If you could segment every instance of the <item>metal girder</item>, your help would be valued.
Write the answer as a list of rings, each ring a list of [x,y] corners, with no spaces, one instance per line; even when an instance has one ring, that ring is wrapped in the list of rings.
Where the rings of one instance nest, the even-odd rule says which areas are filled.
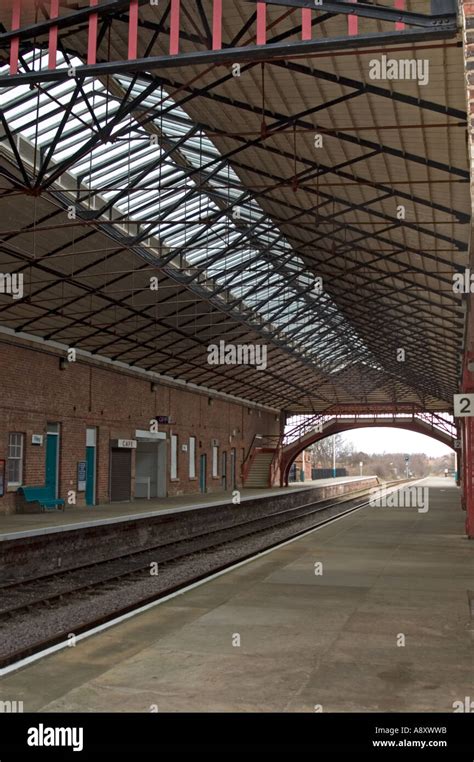
[[[192,334],[181,331],[176,327],[168,325],[162,320],[158,319],[153,321],[153,324],[162,325],[169,331],[182,334],[182,338],[195,343],[202,347],[205,345]],[[30,258],[26,257],[16,250],[11,251],[5,247],[5,245],[0,243],[0,249],[13,256],[30,264],[34,264],[44,270],[50,272],[55,272],[48,268],[44,265],[40,265]],[[137,310],[131,305],[118,301],[109,295],[101,293],[100,297],[104,299],[110,304],[119,304],[133,314],[140,316],[141,312]],[[144,342],[141,338],[138,345],[146,351],[146,356],[149,357],[151,353],[167,354],[150,342]],[[112,343],[125,340],[123,336],[117,337],[113,332],[106,328],[102,327],[100,333],[110,334]],[[87,293],[91,293],[96,289],[92,289],[85,284],[75,281],[74,284],[77,288]],[[57,310],[49,308],[45,305],[40,304],[47,314],[57,312]],[[84,325],[88,325],[87,321],[79,317],[75,322]],[[228,370],[217,371],[218,375],[228,376]],[[109,343],[102,345],[100,352],[108,349]],[[185,358],[180,363],[187,363],[194,365],[192,361]],[[246,383],[251,388],[253,384],[252,380],[246,379]],[[169,357],[174,360],[176,353],[174,352],[170,352]],[[61,278],[70,281],[70,278],[61,273]],[[18,330],[22,331],[29,323],[25,323]],[[53,333],[45,338],[51,338],[56,334]],[[295,388],[295,391],[301,392],[301,388]],[[274,377],[280,381],[278,376]],[[57,331],[62,332],[63,328]],[[80,297],[83,298],[84,294]]]
[[[362,82],[356,79],[324,70],[311,66],[311,68],[301,63],[287,60],[288,61],[278,61],[272,62],[272,66],[284,68],[308,76],[335,84],[378,96],[423,110],[431,111],[465,121],[467,117],[466,111],[454,108],[438,103],[421,98],[416,97],[387,88],[382,87],[371,83]]]
[[[209,51],[196,51],[174,55],[154,56],[132,60],[108,62],[75,67],[74,76],[81,79],[126,73],[136,73],[188,66],[233,64],[244,62],[267,62],[299,56],[307,57],[317,53],[385,46],[393,44],[411,44],[427,40],[444,40],[457,35],[457,26],[455,22],[438,29],[410,30],[403,32],[388,32],[355,36],[347,36],[288,43],[274,43],[266,45],[253,45]],[[0,88],[10,87],[20,85],[64,81],[71,77],[66,69],[55,69],[24,73],[0,77]]]
[[[435,237],[439,237],[443,240],[452,240],[445,236],[441,234],[434,233],[427,229],[424,230],[416,226],[409,222],[406,222],[406,227],[411,227],[414,229],[418,230],[418,232],[430,235],[435,235]],[[390,220],[391,219],[388,215],[383,215],[372,210],[371,214],[372,213],[377,216]],[[337,173],[337,168],[328,167],[323,170],[328,172],[332,171]],[[227,154],[224,158],[229,159],[230,156],[234,156],[236,152],[233,150]],[[257,140],[250,143],[256,145],[257,147],[262,148],[261,142]],[[416,157],[422,163],[429,164],[430,160],[425,160],[421,157]],[[463,171],[464,170],[459,170],[459,172],[464,178],[464,176],[468,177],[468,173]],[[451,168],[447,167],[442,167],[448,171],[451,169],[456,172],[456,168]],[[401,152],[397,152],[404,155],[404,158],[416,158],[411,156],[407,156]],[[463,242],[455,241],[456,245],[463,246]],[[244,141],[244,149],[249,145],[248,141]],[[468,217],[466,214],[461,221],[467,221]],[[397,190],[390,191],[393,195],[397,195]],[[414,201],[413,197],[406,194],[406,196],[410,198],[410,200]],[[384,147],[377,146],[377,149],[382,150]],[[283,117],[279,118],[278,123],[280,124]],[[295,115],[295,119],[299,119],[299,115]],[[296,157],[301,161],[304,161],[300,157]],[[312,163],[312,166],[319,166],[314,163]],[[442,210],[448,212],[451,210],[445,209]],[[354,141],[360,142],[359,140],[354,138]],[[191,174],[198,171],[194,169]],[[199,170],[200,174],[202,171],[202,167]],[[273,149],[275,153],[282,153],[276,151]],[[353,159],[352,162],[360,159]],[[377,197],[374,201],[380,200]],[[461,215],[458,212],[458,219]],[[429,205],[428,200],[425,204]],[[268,150],[266,146],[264,150]],[[257,198],[260,194],[256,194]],[[361,159],[365,158],[363,155]],[[440,166],[436,168],[442,168]],[[265,194],[261,194],[263,196]]]
[[[195,182],[193,190],[187,197],[192,200],[202,195],[213,199],[218,208],[209,205],[208,224],[214,227],[211,233],[204,227],[198,229],[194,212],[184,212],[178,223],[170,217],[170,209],[179,210],[174,202],[164,212],[160,219],[140,222],[139,236],[119,236],[113,226],[115,222],[120,222],[120,216],[101,228],[110,237],[124,246],[121,250],[134,250],[144,256],[140,241],[156,227],[166,240],[167,235],[179,242],[181,233],[189,224],[192,234],[184,242],[182,250],[185,254],[192,243],[202,243],[207,255],[193,264],[191,275],[184,271],[173,272],[175,264],[171,268],[171,259],[176,258],[176,248],[168,254],[161,252],[162,256],[154,259],[154,263],[179,284],[193,294],[193,300],[202,299],[209,305],[210,310],[219,309],[222,325],[244,328],[257,332],[263,338],[270,341],[292,357],[293,363],[303,363],[308,352],[315,347],[318,338],[329,337],[332,330],[340,332],[341,339],[332,348],[324,338],[319,359],[319,366],[322,371],[328,359],[337,365],[344,358],[345,348],[343,332],[345,324],[338,322],[336,313],[333,327],[328,315],[324,334],[319,333],[311,343],[311,326],[306,325],[300,327],[291,323],[302,320],[307,305],[312,308],[310,289],[303,286],[295,288],[294,292],[300,300],[291,313],[293,295],[286,293],[286,285],[295,287],[299,274],[310,268],[312,262],[319,263],[326,268],[325,279],[331,290],[331,296],[336,298],[335,309],[343,304],[342,314],[351,315],[347,325],[356,326],[357,335],[352,346],[352,354],[341,376],[349,386],[359,376],[361,391],[384,385],[384,389],[393,388],[394,398],[403,383],[414,392],[418,389],[419,393],[442,397],[452,385],[452,365],[443,357],[439,360],[436,375],[430,378],[431,352],[436,336],[443,336],[445,329],[442,321],[433,325],[433,333],[425,338],[421,331],[410,337],[410,321],[405,313],[410,305],[416,302],[421,314],[427,314],[434,303],[430,298],[430,288],[425,289],[429,298],[399,299],[398,290],[407,290],[413,281],[409,276],[413,269],[419,273],[426,273],[426,268],[413,267],[402,259],[403,254],[415,253],[422,257],[430,257],[441,264],[444,260],[453,268],[448,257],[433,256],[422,250],[411,249],[386,237],[388,231],[396,229],[394,223],[378,230],[378,234],[364,232],[355,225],[345,227],[355,237],[348,241],[339,234],[344,225],[343,214],[338,221],[335,212],[321,216],[320,210],[331,203],[344,204],[344,200],[332,194],[327,194],[325,199],[319,191],[314,191],[318,202],[314,208],[317,212],[316,220],[322,229],[330,227],[329,231],[308,242],[298,234],[298,218],[309,211],[294,205],[292,218],[279,219],[276,214],[264,214],[253,226],[246,222],[235,221],[235,229],[230,233],[221,223],[229,218],[234,207],[257,200],[267,201],[273,205],[284,205],[286,201],[273,197],[272,186],[261,192],[251,193],[238,187],[234,179],[228,188],[233,190],[226,199],[220,188],[215,187],[208,181],[216,179],[216,184],[222,183],[218,172],[228,162],[237,169],[246,165],[236,157],[251,144],[246,140],[246,144],[216,158],[202,150],[200,167],[179,165],[183,173],[181,181]],[[357,162],[378,155],[385,146],[375,145],[369,154],[354,158],[333,167],[307,162],[303,170],[297,173],[302,188],[310,192],[312,183],[330,172],[339,173],[340,179],[355,179],[353,175],[343,170]],[[403,370],[383,354],[394,345],[388,328],[384,327],[380,312],[381,306],[386,310],[385,315],[391,315],[397,336],[403,336],[411,350],[427,351],[425,366],[422,359],[410,363]],[[237,252],[246,240],[255,253],[251,261],[256,265],[263,260],[269,264],[268,273],[262,269],[254,275],[249,271],[237,286],[235,294],[222,294],[239,279],[247,264],[227,269],[225,260],[219,267],[219,258],[226,259],[225,236],[229,236],[228,253]],[[113,129],[121,133],[126,139],[126,126],[120,126],[120,119],[142,109],[141,101],[146,97],[142,92],[137,98],[134,91],[135,76],[123,98],[116,98],[109,116],[114,122]],[[149,165],[137,163],[127,175],[123,170],[123,162],[116,167],[119,171],[114,180],[118,186],[129,179],[127,193],[135,193],[141,190],[142,180],[146,189],[146,174],[162,163],[155,153]],[[366,93],[377,95],[382,93],[367,90],[361,86],[353,92],[292,116],[278,115],[273,125],[274,133],[283,128],[296,118],[301,120],[327,106]],[[371,305],[354,304],[353,294],[341,288],[337,281],[338,275],[345,276],[348,264],[351,269],[355,284],[369,290],[373,285]],[[362,210],[368,214],[381,215],[368,207],[384,198],[399,195],[396,188],[390,188],[384,183],[372,184],[378,195],[364,203],[348,205],[348,210]],[[108,342],[102,346],[108,353],[115,345],[117,350],[116,358],[126,357],[128,350],[119,344],[129,339],[135,348],[139,346],[139,336],[136,341],[132,331],[126,326],[126,335],[103,336]],[[81,130],[63,125],[63,134],[41,145],[42,154],[51,157],[58,143],[71,143],[75,133],[81,135]],[[80,114],[88,113],[93,118],[93,109],[83,88],[85,78],[81,77],[75,81],[80,90],[76,96],[80,105]],[[366,379],[366,367],[358,360],[367,361],[367,354],[363,341],[371,329],[379,334],[371,339],[374,359],[369,359],[372,376]],[[186,136],[179,140],[163,139],[163,148],[171,158],[178,157],[180,148],[186,141]],[[413,99],[412,106],[426,107],[449,116],[456,116],[441,105]],[[86,191],[81,191],[81,198],[91,198],[105,190],[113,190],[113,181],[108,181],[100,188],[92,187]],[[451,307],[452,295],[448,301],[442,293],[439,306],[447,316],[451,313],[456,317],[460,315],[460,310]],[[461,221],[466,221],[468,215],[438,203],[437,210],[455,217]],[[153,321],[145,309],[131,313],[141,320],[140,327],[153,326]],[[285,230],[293,229],[293,233],[280,232],[277,238],[271,239],[266,233],[272,221]],[[206,326],[199,326],[195,349],[189,353],[200,352],[206,336]],[[206,97],[217,84],[213,83],[183,99]],[[375,243],[389,243],[396,251],[386,256],[377,252]],[[119,191],[117,195],[97,212],[92,213],[97,216],[115,203],[119,203],[126,193]],[[61,164],[61,172],[74,162],[81,162],[76,151]],[[173,331],[174,318],[170,313],[160,324],[161,328]],[[187,320],[187,306],[179,308],[179,320],[177,303],[176,325],[181,325],[180,319]],[[100,141],[110,135],[108,123],[98,130]],[[387,272],[380,264],[386,261],[397,265],[396,272]],[[311,361],[306,363],[305,378],[311,379],[314,365]],[[357,251],[371,256],[369,262],[357,262]],[[201,19],[205,41],[209,34],[202,12],[196,18]],[[411,194],[405,194],[412,202],[429,205],[428,200],[416,198]],[[144,122],[140,119],[141,123],[129,132],[132,136],[141,134]],[[334,250],[330,251],[323,246],[322,237],[334,242]],[[298,272],[290,265],[293,253],[301,257],[298,261]],[[134,361],[145,363],[149,354],[148,345],[144,345],[142,358]],[[209,377],[209,370],[203,370],[196,365],[192,373]],[[207,286],[197,281],[196,270],[207,277]],[[301,385],[301,394],[307,394],[310,386],[314,389],[318,384]],[[433,234],[421,225],[415,228],[420,235]],[[289,178],[275,178],[280,185],[288,185]],[[227,233],[220,239],[224,242],[218,250],[216,244],[224,229]],[[278,275],[286,276],[286,283],[272,280]],[[435,272],[432,276],[443,282],[449,280]],[[381,219],[396,223],[393,218],[382,213]],[[292,156],[288,152],[288,158],[305,162],[304,157]],[[62,316],[70,321],[71,328],[75,323],[73,315]],[[237,374],[230,374],[227,383],[233,384]],[[271,175],[257,169],[253,169],[263,178]],[[152,207],[145,197],[142,210]],[[412,158],[402,152],[399,157],[406,161]],[[374,284],[370,277],[370,271],[379,278]],[[130,155],[140,154],[141,148],[131,150]],[[151,82],[145,82],[145,91],[150,92]],[[166,192],[165,183],[159,183],[162,194]],[[99,326],[94,328],[94,335],[98,336],[101,330]],[[285,248],[288,240],[294,245],[293,249]],[[361,177],[361,184],[371,185],[369,181]],[[185,323],[191,331],[192,317]],[[377,357],[383,358],[383,367],[376,361]],[[87,150],[91,151],[96,142],[90,143]],[[132,294],[126,294],[123,300],[129,300]],[[203,127],[195,123],[194,131]],[[47,173],[47,164],[43,166],[43,174]],[[185,329],[182,341],[186,341],[187,334]],[[344,139],[338,134],[334,134],[335,139]],[[189,358],[189,354],[182,360],[186,364]],[[261,145],[262,150],[269,150],[268,146]],[[58,273],[57,283],[61,281],[61,273]],[[245,299],[250,300],[250,305],[245,306]],[[326,271],[331,272],[331,277],[327,279]],[[94,289],[88,292],[93,294],[100,289]],[[390,99],[397,100],[390,91]],[[462,180],[466,179],[469,173],[464,173]],[[444,236],[451,243],[455,239]],[[284,340],[279,345],[277,341],[279,337]],[[389,288],[388,279],[394,279]],[[200,34],[200,27],[195,26],[196,31]],[[217,168],[216,174],[208,172]],[[235,198],[236,191],[240,193],[239,198]],[[64,326],[57,332],[63,334]],[[458,329],[452,328],[451,336]],[[86,265],[85,271],[94,265]],[[168,361],[173,353],[168,352]],[[176,360],[176,369],[181,366]],[[463,112],[457,111],[456,118]],[[274,377],[272,384],[278,384]],[[282,62],[274,62],[279,67]],[[167,299],[159,301],[162,305]],[[168,149],[164,146],[168,140]],[[100,309],[94,313],[100,315]],[[284,65],[291,65],[287,60]],[[317,308],[314,314],[318,317]]]
[[[339,130],[332,131],[329,136],[354,144],[387,153],[401,159],[408,160],[455,175],[467,180],[469,179],[469,171],[454,167],[407,152],[348,134]],[[196,91],[196,95],[246,111],[278,119],[280,125],[282,120],[300,127],[313,130],[317,129],[316,125],[305,121],[295,116],[286,115],[266,109],[260,109],[242,101],[211,93],[204,88]],[[426,107],[442,113],[447,113],[447,109],[439,104],[427,104],[417,104],[422,108]],[[466,119],[466,112],[452,109],[448,115]],[[163,82],[189,91],[193,89],[182,83],[170,82],[163,79]],[[397,94],[388,95],[389,91],[385,91],[381,88],[384,93],[393,100],[397,100]],[[261,141],[257,139],[253,141],[244,141],[248,144],[256,145]],[[271,131],[271,125],[267,128]],[[227,155],[232,155],[233,151]]]
[[[25,26],[17,30],[6,31],[0,34],[0,48],[5,47],[10,43],[12,39],[19,38],[20,41],[27,40],[33,40],[49,33],[52,28],[56,28],[60,30],[73,28],[82,23],[88,21],[91,16],[96,15],[100,17],[106,17],[129,8],[130,4],[130,0],[105,0],[99,5],[86,7],[79,9],[72,10],[70,13],[53,18],[47,18],[36,23]],[[137,0],[139,6],[144,6],[149,5],[149,0]]]
[[[381,21],[400,22],[410,25],[428,28],[436,28],[441,25],[450,25],[455,21],[457,16],[455,0],[451,0],[445,10],[441,10],[434,15],[432,8],[430,13],[417,13],[374,4],[359,2],[353,3],[342,0],[324,0],[316,5],[314,0],[260,0],[267,5],[273,5],[294,8],[308,8],[312,10],[325,11],[335,14],[342,14],[352,16],[369,18]],[[246,2],[253,2],[256,0],[246,0]]]

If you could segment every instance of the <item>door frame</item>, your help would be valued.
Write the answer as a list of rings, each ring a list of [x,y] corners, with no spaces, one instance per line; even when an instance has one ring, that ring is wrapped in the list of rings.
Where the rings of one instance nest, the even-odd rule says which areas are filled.
[[[88,507],[92,507],[96,505],[97,501],[97,427],[86,427],[86,479],[85,502]],[[94,453],[92,480],[92,503],[87,502],[88,485],[90,473],[88,458],[88,452],[90,448]],[[94,444],[89,444],[90,439],[94,439]],[[93,432],[93,437],[89,437],[89,432]]]
[[[221,486],[227,491],[227,451],[224,450],[221,454]]]
[[[207,494],[207,453],[201,453],[199,460],[199,485],[201,494]]]
[[[119,451],[122,450],[129,453],[130,463],[130,476],[133,472],[132,463],[132,450],[127,448],[118,448],[111,444],[109,451],[109,499],[110,503],[119,503],[130,502],[133,500],[132,489],[132,482],[130,477],[129,492],[129,497],[125,499],[121,500],[112,500],[112,469],[113,451],[115,450]]]
[[[236,448],[231,448],[230,453],[230,475],[231,489],[234,490],[236,489],[236,468],[237,452]]]
[[[55,481],[54,498],[59,498],[59,474],[60,452],[60,445],[61,441],[60,432],[60,423],[47,422],[46,439],[45,468],[45,484],[46,486],[47,474],[48,450],[48,437],[56,437],[56,451],[55,474]],[[49,430],[50,427],[57,427],[56,431]]]

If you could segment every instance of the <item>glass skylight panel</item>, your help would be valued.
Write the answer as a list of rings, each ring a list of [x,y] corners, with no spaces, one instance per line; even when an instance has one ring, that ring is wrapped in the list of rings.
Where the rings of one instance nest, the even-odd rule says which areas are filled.
[[[202,131],[193,130],[194,124],[184,110],[175,104],[164,88],[158,87],[142,102],[137,114],[155,108],[154,126],[163,137],[163,146],[150,142],[150,134],[131,116],[125,117],[111,132],[118,140],[96,146],[86,158],[81,158],[67,171],[85,186],[101,195],[95,208],[113,200],[115,209],[128,219],[142,221],[149,236],[157,236],[165,246],[184,255],[183,266],[201,267],[220,287],[228,282],[232,297],[246,301],[249,307],[257,307],[263,319],[290,333],[299,328],[301,342],[307,349],[313,347],[317,336],[323,336],[324,345],[332,344],[333,358],[336,349],[349,357],[355,348],[365,350],[364,342],[347,323],[327,294],[313,294],[310,289],[315,277],[297,254],[285,262],[292,247],[242,184],[236,172],[222,161],[218,148]],[[40,95],[23,85],[0,93],[0,106],[8,111],[12,127],[46,150],[53,139],[75,88],[75,81],[47,84]],[[119,107],[119,101],[107,92],[101,81],[88,79],[82,85],[93,107],[93,114],[80,93],[53,154],[56,163],[75,154]],[[171,156],[164,157],[172,145],[187,136],[178,151],[190,168],[181,165]],[[25,58],[28,66],[36,69],[46,54],[35,50]],[[126,92],[132,81],[129,76],[117,76],[116,80]],[[132,98],[145,90],[147,83],[135,82],[131,91]],[[143,175],[141,182],[125,196],[115,196]],[[68,63],[58,54],[58,66],[80,65],[80,61],[72,57]],[[224,211],[228,204],[231,208],[209,226],[203,220]],[[31,123],[31,109],[38,110],[39,128]],[[314,349],[315,361],[322,353],[321,346]],[[161,162],[144,175],[147,166],[157,162]],[[244,239],[245,227],[250,228],[249,240]],[[208,172],[213,174],[208,180],[202,175]],[[337,362],[334,372],[344,366]]]

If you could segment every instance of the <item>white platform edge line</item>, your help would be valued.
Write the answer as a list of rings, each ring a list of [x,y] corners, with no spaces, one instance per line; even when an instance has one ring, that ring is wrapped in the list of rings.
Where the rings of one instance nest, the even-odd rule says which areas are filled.
[[[224,501],[193,504],[193,503],[182,506],[171,507],[152,511],[113,517],[92,519],[72,524],[64,524],[38,527],[31,530],[19,530],[6,533],[0,533],[0,542],[5,542],[10,540],[41,536],[49,534],[56,534],[68,531],[75,531],[127,522],[137,520],[149,519],[172,514],[215,507],[228,506],[232,504],[232,497],[228,501]],[[288,490],[282,488],[277,492],[269,492],[262,490],[265,494],[245,495],[241,497],[240,504],[247,501],[291,494]],[[310,487],[298,486],[290,488],[293,492],[309,491],[313,489],[323,489],[327,485]],[[349,478],[346,480],[353,482],[375,477],[370,476]],[[94,507],[89,508],[93,511]],[[345,482],[337,482],[340,484]]]
[[[254,561],[287,545],[297,541],[338,521],[344,519],[346,514],[329,520],[323,524],[266,550],[262,551],[251,557],[193,583],[158,600],[147,604],[109,621],[75,636],[76,643],[106,630],[142,613],[211,581],[238,568]],[[69,641],[63,641],[4,668],[0,670],[0,677],[19,670],[54,653],[69,647]],[[352,515],[367,507],[368,503],[365,504],[351,511],[348,515]],[[413,486],[429,478],[425,477],[415,482],[410,482],[409,486]],[[388,488],[386,494],[408,485]]]

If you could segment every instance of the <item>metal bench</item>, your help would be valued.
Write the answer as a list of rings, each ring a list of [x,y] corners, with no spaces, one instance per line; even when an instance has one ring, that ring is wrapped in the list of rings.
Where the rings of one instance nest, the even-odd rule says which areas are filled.
[[[43,510],[53,510],[57,507],[64,507],[64,499],[53,497],[49,488],[40,486],[30,487],[27,486],[19,488],[18,493],[23,495],[26,502],[38,502]]]

